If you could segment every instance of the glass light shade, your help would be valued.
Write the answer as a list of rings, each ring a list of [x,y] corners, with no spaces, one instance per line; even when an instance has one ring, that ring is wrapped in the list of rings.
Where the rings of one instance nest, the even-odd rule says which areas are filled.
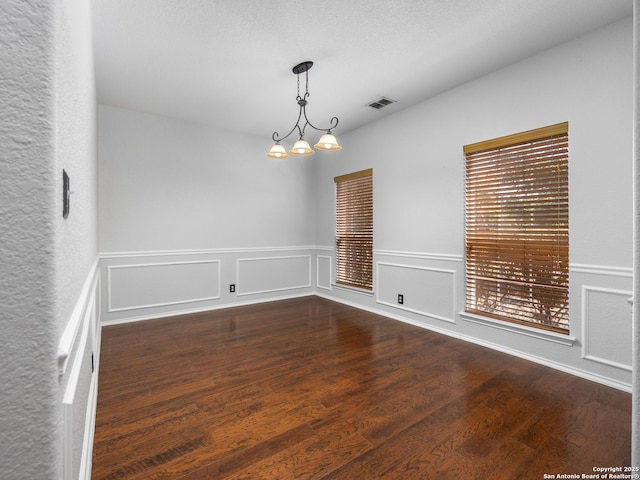
[[[267,154],[267,157],[271,158],[280,159],[288,158],[289,155],[287,153],[284,147],[278,143],[274,144],[271,149]]]
[[[343,149],[338,143],[335,137],[332,134],[328,133],[321,137],[317,144],[314,145],[315,148],[322,150],[331,151],[335,151]]]
[[[289,152],[290,154],[298,156],[307,156],[312,155],[315,153],[304,139],[301,139],[297,141]]]

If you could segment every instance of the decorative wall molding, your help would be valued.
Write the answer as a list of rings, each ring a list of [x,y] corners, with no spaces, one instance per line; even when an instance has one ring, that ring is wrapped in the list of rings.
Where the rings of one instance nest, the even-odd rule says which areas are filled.
[[[98,327],[100,322],[99,295],[100,275],[95,263],[88,277],[65,333],[61,345],[70,345],[61,370],[61,376],[67,374],[67,362],[70,366],[62,399],[63,424],[62,463],[64,480],[90,480],[91,468],[91,460],[97,401],[97,374],[99,362],[100,336],[101,332]],[[68,332],[81,333],[78,341]],[[77,312],[82,312],[79,323],[75,317]],[[82,426],[82,432],[74,431],[74,427]],[[93,355],[93,360],[87,357]],[[76,418],[80,414],[83,418]],[[75,345],[75,350],[71,351]],[[90,365],[94,367],[92,371]]]
[[[219,299],[220,297],[220,260],[196,260],[194,261],[172,262],[143,263],[120,265],[111,265],[107,266],[107,285],[108,289],[107,312],[110,313],[135,310],[149,308],[162,307]],[[133,305],[115,308],[113,305],[113,272],[120,270],[147,268],[153,268],[192,265],[202,265],[204,264],[211,264],[216,266],[217,291],[211,293],[211,295],[188,298],[164,302],[159,302]]]
[[[83,365],[85,348],[88,335],[88,322],[84,322],[78,352],[70,373],[68,383],[63,398],[63,476],[64,480],[73,480],[73,470],[74,434],[73,430],[74,420],[73,412],[76,401],[76,394],[79,382],[81,367],[82,363]]]
[[[312,291],[317,287],[311,283],[313,272],[311,261],[315,251],[315,246],[287,246],[283,247],[181,250],[113,253],[100,255],[100,267],[104,280],[102,290],[104,298],[102,325],[107,325],[193,312],[199,312],[248,303],[243,301],[246,296],[287,298]],[[236,284],[235,292],[230,292],[223,287],[228,284]]]
[[[582,350],[582,358],[630,372],[632,371],[632,367],[631,363],[625,363],[609,358],[605,358],[602,353],[598,355],[591,352],[597,348],[591,344],[601,339],[597,332],[593,338],[590,318],[592,313],[589,307],[589,301],[592,294],[597,293],[608,295],[621,297],[619,301],[621,309],[628,311],[628,322],[629,332],[623,332],[624,326],[612,325],[607,325],[606,330],[609,335],[619,334],[621,342],[629,340],[629,361],[631,361],[631,340],[632,334],[631,329],[632,315],[628,305],[628,300],[632,293],[631,291],[598,287],[583,285],[582,288],[582,320],[581,318],[583,337]],[[620,348],[612,348],[609,345],[608,352],[620,353]],[[613,313],[609,308],[608,310],[609,316]]]
[[[377,281],[376,300],[377,303],[431,318],[451,323],[455,323],[455,313],[457,309],[457,291],[456,270],[402,264],[386,262],[376,262],[376,277]],[[420,272],[433,272],[441,274],[446,274],[451,276],[451,305],[450,316],[446,316],[434,313],[426,310],[422,310],[403,305],[393,302],[385,301],[380,296],[384,294],[383,289],[384,284],[381,279],[380,267],[390,267],[394,268],[412,270]],[[404,287],[398,286],[398,290]],[[404,292],[395,292],[399,294]]]
[[[70,355],[83,319],[94,307],[99,297],[99,287],[100,283],[99,268],[99,257],[95,259],[92,266],[81,290],[80,296],[74,308],[70,318],[62,334],[59,342],[57,355],[58,371],[59,375],[64,375],[66,371]]]
[[[311,255],[291,255],[287,256],[277,256],[250,258],[237,258],[236,263],[237,296],[262,294],[311,287]],[[254,288],[250,288],[243,290],[243,283],[241,271],[241,264],[261,262],[283,262],[287,260],[296,260],[301,259],[306,260],[304,268],[307,270],[302,272],[305,279],[303,283],[297,283],[300,279],[293,277],[289,279],[282,278],[278,279],[281,284],[277,285],[277,281],[274,273],[278,267],[273,267],[265,271],[266,274],[264,287],[258,289]],[[280,268],[279,273],[284,273],[284,263]],[[297,276],[300,272],[292,272]],[[291,283],[287,284],[288,279]],[[267,283],[272,285],[268,287]]]
[[[599,275],[603,275],[620,277],[633,278],[633,268],[600,265],[582,264],[569,264],[570,273],[581,273]]]
[[[333,276],[332,267],[332,256],[316,255],[316,287],[330,291],[332,288],[332,280]],[[327,271],[327,278],[324,278],[324,284],[321,277],[321,273],[323,270],[323,266],[320,264],[324,264],[324,267]]]
[[[91,480],[92,464],[92,459],[97,409],[98,383],[99,361],[99,351],[94,352],[95,364],[95,372],[92,378],[89,395],[86,414],[85,427],[79,472],[78,480]],[[100,344],[98,340],[98,345]]]
[[[86,414],[85,427],[79,472],[79,480],[91,480],[92,466],[92,458],[95,430],[98,395],[99,371],[100,364],[101,332],[100,320],[98,316],[95,320],[96,329],[94,340],[93,353],[94,373],[93,373],[90,387]],[[96,313],[99,315],[99,308]]]
[[[194,255],[213,255],[238,254],[275,252],[307,250],[313,250],[319,248],[314,246],[284,246],[280,247],[258,247],[236,248],[204,249],[159,250],[151,251],[112,252],[103,252],[99,255],[101,259],[111,259],[127,258],[150,257],[185,256]]]

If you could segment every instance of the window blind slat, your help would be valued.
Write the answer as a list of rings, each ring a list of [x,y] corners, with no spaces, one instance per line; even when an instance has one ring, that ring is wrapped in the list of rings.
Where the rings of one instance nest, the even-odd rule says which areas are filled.
[[[466,158],[465,211],[467,311],[500,319],[568,333],[568,285],[569,279],[568,222],[568,123],[554,125],[463,147]]]
[[[373,208],[372,169],[368,169],[334,178],[336,185],[336,281],[341,284],[371,290],[373,286]]]

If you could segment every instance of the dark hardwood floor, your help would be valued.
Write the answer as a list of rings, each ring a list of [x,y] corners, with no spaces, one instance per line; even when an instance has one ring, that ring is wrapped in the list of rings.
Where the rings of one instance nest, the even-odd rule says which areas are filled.
[[[594,474],[593,468],[630,465],[631,395],[495,351],[316,297],[302,298],[103,328],[92,479],[361,479],[543,479],[545,474]]]

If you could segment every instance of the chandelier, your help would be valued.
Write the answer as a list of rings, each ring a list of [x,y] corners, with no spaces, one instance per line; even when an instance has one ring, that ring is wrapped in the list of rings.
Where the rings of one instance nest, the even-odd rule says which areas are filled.
[[[297,130],[300,139],[295,143],[289,153],[296,156],[309,156],[315,153],[308,143],[305,139],[305,129],[309,126],[318,131],[322,131],[326,132],[314,146],[317,150],[334,151],[341,150],[341,148],[331,131],[338,125],[338,118],[334,117],[330,120],[330,124],[329,128],[319,128],[313,125],[309,120],[306,113],[307,97],[309,96],[308,83],[308,71],[314,64],[310,61],[305,61],[292,68],[293,73],[297,75],[297,95],[296,99],[299,106],[299,115],[296,123],[287,135],[280,137],[277,131],[273,133],[272,138],[275,144],[267,154],[267,157],[279,159],[287,158],[289,156],[280,142],[286,139]],[[305,91],[304,96],[300,96],[300,74],[305,73]],[[304,117],[304,123],[301,128],[300,123]]]

